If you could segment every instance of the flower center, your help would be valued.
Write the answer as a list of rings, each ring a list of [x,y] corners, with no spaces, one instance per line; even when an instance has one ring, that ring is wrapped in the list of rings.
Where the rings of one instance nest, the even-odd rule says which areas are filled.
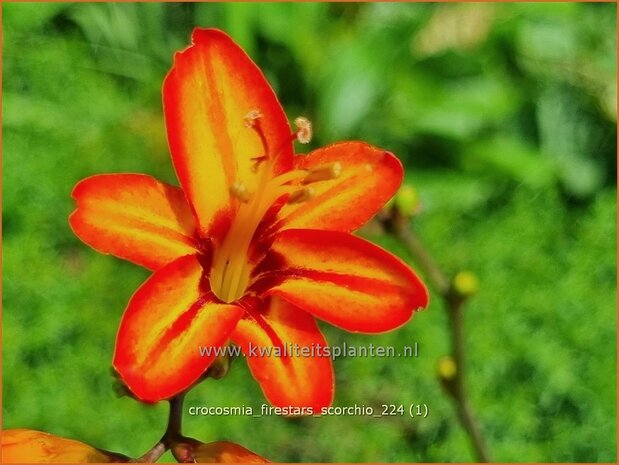
[[[339,163],[311,170],[292,170],[274,177],[272,175],[276,153],[270,153],[260,123],[261,113],[252,110],[245,118],[245,125],[255,131],[261,139],[265,155],[254,158],[254,170],[258,181],[255,192],[249,192],[245,184],[238,179],[230,187],[230,194],[240,202],[236,215],[224,240],[215,250],[210,279],[212,290],[218,298],[227,303],[235,301],[243,296],[248,285],[252,267],[248,255],[249,248],[255,232],[267,211],[281,196],[288,195],[288,203],[298,203],[314,198],[315,190],[306,184],[337,177],[341,169]],[[311,125],[305,118],[297,118],[296,123],[298,130],[291,136],[303,143],[307,143],[311,137]],[[301,181],[301,185],[290,185],[296,181]]]

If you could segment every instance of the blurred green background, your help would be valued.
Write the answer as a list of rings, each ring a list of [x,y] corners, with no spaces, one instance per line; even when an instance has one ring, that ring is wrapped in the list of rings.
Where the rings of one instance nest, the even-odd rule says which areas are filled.
[[[494,461],[616,461],[616,4],[330,4],[326,3],[278,4],[14,4],[3,2],[3,16],[3,217],[3,348],[2,352],[3,428],[27,427],[44,430],[136,456],[146,451],[162,434],[168,412],[165,403],[150,407],[113,394],[110,367],[116,330],[127,300],[148,273],[136,266],[96,253],[73,237],[66,220],[73,207],[70,193],[77,180],[99,172],[144,172],[176,184],[165,140],[159,90],[175,51],[187,46],[193,26],[217,26],[232,35],[265,71],[292,119],[302,113],[315,123],[314,147],[337,140],[362,139],[393,151],[406,163],[406,182],[418,190],[424,208],[411,225],[449,275],[468,269],[479,276],[481,289],[466,308],[467,387]],[[431,411],[426,419],[343,417],[309,418],[185,417],[185,433],[207,442],[229,438],[275,461],[471,461],[476,458],[436,375],[436,361],[449,351],[447,323],[440,297],[434,295],[429,309],[400,330],[376,337],[351,335],[322,324],[330,343],[408,345],[418,340],[421,355],[416,359],[337,359],[336,405],[426,402]],[[204,382],[191,392],[185,405],[261,405],[265,400],[241,359],[225,380]],[[397,241],[370,232],[368,237],[410,260]]]

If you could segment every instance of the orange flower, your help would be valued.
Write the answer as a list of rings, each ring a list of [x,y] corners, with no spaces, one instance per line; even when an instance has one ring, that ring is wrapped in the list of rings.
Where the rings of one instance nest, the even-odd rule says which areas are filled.
[[[172,453],[177,460],[182,463],[270,463],[268,460],[241,446],[235,443],[227,441],[219,441],[206,444],[191,438],[181,437],[178,441],[172,445]]]
[[[2,431],[2,462],[7,463],[94,463],[127,462],[128,458],[122,455],[100,450],[78,441],[62,438],[43,432],[26,429],[14,429]]]
[[[141,174],[105,174],[82,180],[72,192],[78,206],[69,219],[73,230],[84,242],[102,253],[113,254],[155,271],[132,297],[124,314],[117,338],[113,365],[130,390],[142,401],[155,402],[185,390],[203,374],[216,355],[200,356],[199,346],[221,347],[230,340],[244,349],[251,371],[272,404],[322,408],[333,401],[333,375],[331,361],[328,357],[252,356],[249,345],[275,347],[296,343],[300,348],[327,344],[313,316],[352,332],[377,333],[396,328],[409,320],[414,310],[427,305],[427,290],[411,269],[399,259],[376,246],[349,233],[366,223],[394,194],[402,181],[402,164],[388,152],[361,142],[341,142],[301,155],[294,155],[293,141],[308,142],[312,128],[305,118],[296,119],[297,131],[292,132],[276,96],[259,69],[227,35],[215,29],[195,29],[192,45],[175,56],[174,64],[163,84],[164,111],[172,159],[182,190]]]

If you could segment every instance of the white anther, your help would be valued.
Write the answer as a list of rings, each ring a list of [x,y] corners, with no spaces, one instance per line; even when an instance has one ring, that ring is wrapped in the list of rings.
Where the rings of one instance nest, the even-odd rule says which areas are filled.
[[[294,121],[295,126],[297,127],[296,136],[297,140],[302,144],[306,144],[310,142],[312,137],[312,124],[307,118],[303,117],[297,117]]]
[[[246,203],[251,199],[251,195],[244,184],[240,181],[235,181],[230,188],[230,194],[234,197],[240,200],[241,202]]]

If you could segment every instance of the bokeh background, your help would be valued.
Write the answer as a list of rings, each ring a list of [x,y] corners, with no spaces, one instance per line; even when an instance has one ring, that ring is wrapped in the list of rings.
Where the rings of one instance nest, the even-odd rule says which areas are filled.
[[[187,45],[193,26],[216,26],[230,33],[262,67],[292,118],[302,113],[315,123],[314,147],[337,140],[362,139],[395,152],[406,164],[406,183],[417,190],[423,206],[411,225],[449,276],[466,269],[478,275],[481,289],[466,307],[467,387],[492,457],[495,461],[616,461],[616,4],[339,4],[317,3],[289,4],[14,4],[3,2],[2,185],[3,201],[2,428],[26,427],[44,430],[135,456],[144,452],[162,435],[168,405],[147,406],[114,394],[110,367],[117,325],[130,295],[147,276],[146,270],[91,250],[72,235],[66,220],[73,207],[70,192],[77,181],[98,172],[145,172],[176,184],[166,145],[159,91],[175,51]],[[421,355],[416,359],[337,359],[336,405],[426,402],[431,412],[426,419],[339,417],[301,419],[185,416],[185,433],[205,441],[231,439],[276,461],[470,461],[476,459],[436,374],[436,362],[449,351],[447,321],[441,300],[435,293],[429,309],[398,331],[379,336],[356,336],[322,325],[330,343],[405,345],[418,341]],[[186,405],[248,405],[258,408],[265,400],[241,359],[225,380],[203,382],[189,394]],[[369,229],[365,235],[410,260],[400,243]]]

